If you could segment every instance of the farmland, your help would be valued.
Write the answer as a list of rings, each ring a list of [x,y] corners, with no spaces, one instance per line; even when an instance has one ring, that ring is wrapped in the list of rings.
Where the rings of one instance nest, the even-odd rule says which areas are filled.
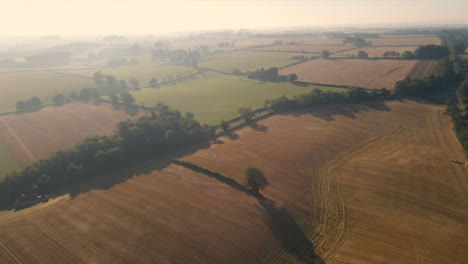
[[[440,39],[435,36],[383,36],[380,38],[373,38],[369,39],[372,43],[373,46],[410,46],[433,45],[440,45]]]
[[[163,82],[167,81],[171,77],[175,79],[180,75],[187,75],[191,73],[195,72],[195,70],[189,67],[183,66],[177,66],[161,65],[157,63],[148,60],[144,60],[134,65],[123,66],[119,67],[106,67],[90,69],[74,70],[63,70],[58,72],[69,74],[74,74],[88,77],[88,78],[92,77],[95,72],[100,71],[106,74],[114,75],[119,79],[127,80],[131,78],[136,78],[139,82],[142,87],[148,85],[150,80],[154,77],[157,78],[158,82]]]
[[[296,73],[299,81],[328,84],[344,85],[355,86],[372,89],[380,89],[382,88],[393,89],[396,82],[405,78],[408,74],[418,62],[416,61],[394,60],[363,60],[341,59],[325,60],[322,59],[318,60],[313,60],[279,70],[281,75],[287,75],[291,73]]]
[[[260,48],[253,49],[255,50],[270,51],[280,51],[293,52],[297,52],[302,53],[300,52],[313,53],[319,53],[323,51],[323,50],[327,50],[332,53],[350,49],[351,49],[355,48],[351,46],[339,45],[275,45],[277,46],[273,46]]]
[[[384,53],[388,51],[392,51],[397,52],[401,54],[405,51],[409,51],[413,52],[419,47],[417,46],[405,46],[401,47],[373,47],[357,48],[344,51],[340,51],[335,53],[334,55],[337,56],[346,56],[357,55],[357,54],[360,50],[367,52],[369,57],[377,57],[381,58],[384,57]]]
[[[257,199],[208,177],[176,165],[149,162],[103,177],[103,187],[118,178],[116,185],[79,194],[73,199],[62,197],[52,202],[0,217],[0,258],[7,263],[24,262],[55,263],[84,262],[152,262],[156,259],[176,263],[281,263],[292,262],[301,257],[300,251],[284,250],[285,234],[295,235],[299,247],[317,254],[328,263],[462,263],[468,256],[464,250],[468,236],[466,204],[466,168],[449,160],[463,160],[463,154],[450,127],[450,121],[443,113],[443,107],[417,101],[394,101],[380,104],[323,108],[277,115],[235,132],[236,136],[218,138],[223,144],[207,146],[182,158],[241,181],[243,168],[247,165],[262,167],[271,184],[263,193],[266,199]],[[86,188],[86,182],[74,188],[77,194]]]
[[[338,88],[331,88],[311,85],[303,87],[292,84],[288,82],[281,83],[263,82],[242,77],[232,76],[209,72],[205,72],[194,80],[190,80],[173,85],[165,85],[158,89],[146,88],[140,91],[132,92],[136,100],[137,105],[153,106],[159,101],[164,103],[174,109],[184,112],[194,112],[196,120],[211,124],[216,124],[223,120],[227,120],[238,117],[238,107],[247,107],[258,108],[263,107],[265,99],[275,99],[283,95],[290,97],[310,91],[316,88],[324,90],[341,90]]]
[[[244,51],[240,52],[233,52],[206,57],[203,61],[199,63],[200,67],[216,70],[228,73],[232,73],[233,69],[237,69],[243,72],[248,71],[254,71],[257,69],[262,68],[279,67],[288,65],[297,62],[291,58],[298,55],[295,53],[271,52],[259,52]]]
[[[95,105],[91,103],[80,103],[76,102],[57,107],[48,107],[36,112],[17,115],[0,116],[0,136],[3,140],[6,146],[10,149],[18,163],[22,166],[29,165],[35,161],[42,158],[46,158],[51,154],[57,151],[67,149],[89,137],[95,136],[108,135],[112,134],[117,123],[131,117],[122,110],[115,110],[110,105],[106,104]],[[141,115],[144,113],[140,111],[137,115]],[[0,151],[6,151],[4,147]]]
[[[16,111],[16,101],[29,99],[33,96],[39,96],[42,100],[43,104],[51,104],[53,96],[59,93],[67,94],[72,91],[77,92],[82,89],[94,85],[90,79],[61,75],[43,71],[23,71],[19,72],[0,74],[0,112]]]
[[[277,41],[282,41],[284,44],[292,42],[296,42],[305,45],[343,45],[343,39],[321,38],[306,37],[302,38],[283,38],[277,37],[279,38],[255,38],[244,40],[240,40],[235,43],[235,47],[244,48],[258,46],[271,45]]]

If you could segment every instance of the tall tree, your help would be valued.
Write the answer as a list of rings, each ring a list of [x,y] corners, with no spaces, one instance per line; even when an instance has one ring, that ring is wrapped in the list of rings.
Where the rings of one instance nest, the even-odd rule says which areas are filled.
[[[121,96],[120,97],[123,104],[128,105],[129,105],[135,102],[134,96],[129,93],[123,93],[119,95]]]
[[[267,187],[269,183],[262,170],[258,168],[247,166],[244,171],[245,179],[245,183],[248,189],[255,194],[258,194],[260,190],[262,190]]]
[[[322,58],[327,59],[330,57],[330,52],[327,50],[322,50],[321,55]]]
[[[150,80],[150,87],[154,88],[158,88],[159,86],[157,79],[154,77]]]

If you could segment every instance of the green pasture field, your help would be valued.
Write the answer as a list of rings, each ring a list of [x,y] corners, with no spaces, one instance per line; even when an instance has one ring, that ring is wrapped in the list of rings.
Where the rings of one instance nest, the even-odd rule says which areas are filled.
[[[170,75],[175,79],[179,77],[183,74],[188,74],[196,72],[194,69],[186,66],[161,65],[157,63],[145,60],[133,65],[114,67],[101,67],[89,69],[63,70],[59,72],[70,74],[74,74],[88,77],[92,77],[95,72],[100,71],[105,74],[115,75],[118,79],[127,80],[131,78],[136,78],[139,82],[141,87],[149,86],[149,81],[154,77],[161,83],[169,80]]]
[[[62,75],[44,71],[23,71],[19,72],[4,73],[0,74],[0,112],[8,112],[16,110],[16,102],[20,100],[26,100],[34,96],[39,96],[44,104],[48,104],[52,103],[53,96],[60,93],[67,94],[73,91],[78,92],[82,89],[93,85],[92,80],[71,76]]]
[[[228,73],[232,73],[233,69],[237,69],[243,72],[250,71],[254,71],[257,69],[263,68],[267,69],[271,67],[282,67],[299,61],[291,59],[295,56],[305,55],[298,53],[276,52],[263,52],[241,51],[239,52],[233,52],[205,57],[199,64],[200,67],[216,70]]]
[[[238,108],[243,107],[251,107],[254,109],[263,107],[265,99],[273,99],[283,96],[291,97],[308,92],[316,88],[323,90],[344,90],[341,88],[332,88],[314,85],[300,86],[287,82],[276,83],[272,82],[264,82],[243,77],[234,76],[211,72],[205,72],[194,79],[185,81],[174,85],[166,85],[156,89],[152,88],[146,88],[139,91],[132,92],[136,100],[136,104],[147,106],[155,106],[157,102],[162,102],[168,105],[173,109],[183,112],[193,112],[195,115],[195,119],[203,123],[212,124],[217,124],[223,120],[229,120],[238,116]]]
[[[20,166],[18,162],[16,160],[13,154],[8,147],[3,141],[1,137],[0,140],[0,180],[2,180],[6,174],[15,170],[20,170]]]

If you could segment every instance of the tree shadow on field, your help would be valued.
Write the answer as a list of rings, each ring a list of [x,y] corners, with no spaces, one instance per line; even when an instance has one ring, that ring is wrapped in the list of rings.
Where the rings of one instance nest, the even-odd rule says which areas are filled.
[[[133,117],[137,115],[139,110],[138,107],[130,105],[128,105],[124,107],[125,112],[129,115]]]
[[[257,131],[264,132],[268,132],[268,127],[267,127],[263,125],[258,125],[258,123],[254,121],[252,121],[248,123],[248,127],[249,127],[254,130]]]
[[[356,114],[363,111],[377,110],[378,111],[392,111],[385,103],[385,101],[374,101],[372,102],[367,102],[359,104],[353,104],[343,105],[339,104],[333,105],[320,106],[308,109],[294,110],[290,110],[282,112],[281,114],[286,115],[302,116],[303,115],[311,115],[326,121],[334,121],[336,116],[341,115],[352,119],[356,118]]]
[[[295,256],[298,261],[307,264],[311,264],[326,263],[323,259],[315,253],[314,247],[313,243],[309,240],[299,224],[296,221],[292,215],[283,207],[277,207],[273,201],[260,194],[256,196],[256,197],[262,208],[260,209],[266,214],[265,223],[272,233],[275,238],[279,241],[284,249],[289,253]]]
[[[51,197],[56,197],[68,194],[73,198],[80,194],[82,194],[94,190],[107,190],[118,184],[123,183],[132,178],[144,175],[148,175],[155,171],[160,171],[171,165],[171,161],[175,159],[179,159],[192,154],[200,150],[209,148],[211,145],[208,140],[197,145],[189,147],[185,149],[171,153],[159,156],[155,156],[145,160],[135,160],[129,163],[115,165],[114,169],[104,173],[99,173],[84,179],[73,182],[47,193],[45,193]]]

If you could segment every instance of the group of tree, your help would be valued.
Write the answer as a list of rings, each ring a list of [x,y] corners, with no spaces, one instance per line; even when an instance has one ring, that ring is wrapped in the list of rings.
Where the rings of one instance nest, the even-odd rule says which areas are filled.
[[[321,58],[326,59],[328,59],[329,58],[331,53],[330,52],[329,50],[322,50],[321,54]]]
[[[130,90],[140,90],[141,88],[139,82],[136,78],[131,78],[127,80],[118,80],[116,76],[110,75],[106,75],[99,71],[93,74],[93,80],[95,84],[96,88],[100,94],[105,95],[110,95],[120,93],[126,93]]]
[[[97,177],[103,173],[136,161],[167,153],[202,141],[209,137],[212,130],[210,126],[202,126],[190,116],[188,118],[160,103],[156,106],[156,110],[150,115],[134,120],[123,121],[117,125],[113,136],[104,136],[90,138],[78,144],[72,149],[57,152],[48,158],[38,161],[19,172],[10,173],[0,183],[0,204],[10,203],[22,194],[27,193],[34,189],[39,188],[44,194],[66,184],[88,177]]]
[[[16,105],[16,109],[19,111],[27,109],[31,109],[39,107],[42,105],[42,101],[39,97],[35,96],[27,100],[23,101],[24,100],[17,101]]]
[[[186,65],[192,67],[197,67],[199,61],[201,57],[199,50],[193,49],[195,50],[189,49],[188,51],[180,49],[174,50],[155,49],[151,53],[151,58],[160,62],[175,65]]]
[[[362,50],[360,50],[359,52],[358,50],[357,57],[357,58],[361,59],[365,59],[368,58],[368,53]]]
[[[292,73],[286,76],[283,76],[279,75],[279,69],[275,67],[272,67],[266,70],[262,68],[258,69],[254,72],[248,72],[247,74],[248,78],[253,79],[255,79],[263,81],[270,81],[274,82],[283,81],[289,81],[293,82],[297,80],[298,78],[296,74]],[[233,74],[237,74],[234,71],[233,69]],[[239,72],[238,75],[239,75],[243,74]]]
[[[414,53],[414,57],[417,59],[426,60],[439,60],[443,58],[447,57],[450,55],[450,51],[448,47],[444,46],[436,45],[425,45],[417,48]]]
[[[118,57],[120,58],[113,58],[107,61],[107,65],[110,67],[116,67],[120,66],[133,65],[138,63],[138,60],[135,58],[128,59],[123,57]]]
[[[151,88],[159,88],[159,84],[156,78],[154,77],[150,80],[149,85]]]
[[[346,36],[343,40],[343,44],[349,44],[354,45],[358,47],[363,47],[372,46],[372,41],[366,41],[366,39],[361,35],[356,35],[354,36]]]
[[[305,61],[309,59],[309,58],[302,55],[300,56],[294,56],[290,58],[293,60]]]

